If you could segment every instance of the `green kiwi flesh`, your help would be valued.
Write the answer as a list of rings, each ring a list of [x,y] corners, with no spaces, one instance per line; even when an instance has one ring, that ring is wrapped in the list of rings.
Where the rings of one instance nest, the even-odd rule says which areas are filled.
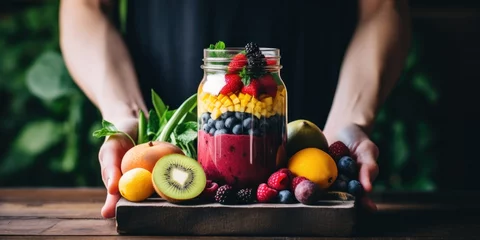
[[[152,179],[155,190],[160,196],[168,201],[173,202],[183,201],[193,199],[202,193],[206,185],[206,175],[201,165],[196,160],[181,154],[170,154],[161,158],[156,164],[152,172]]]

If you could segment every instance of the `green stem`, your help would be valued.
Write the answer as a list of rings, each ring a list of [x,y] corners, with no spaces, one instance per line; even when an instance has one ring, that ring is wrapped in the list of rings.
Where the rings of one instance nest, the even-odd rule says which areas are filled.
[[[167,141],[168,138],[174,129],[178,124],[179,122],[187,112],[189,112],[192,107],[192,106],[196,105],[197,101],[197,92],[190,97],[182,103],[182,104],[175,112],[165,126],[157,139],[159,141]]]

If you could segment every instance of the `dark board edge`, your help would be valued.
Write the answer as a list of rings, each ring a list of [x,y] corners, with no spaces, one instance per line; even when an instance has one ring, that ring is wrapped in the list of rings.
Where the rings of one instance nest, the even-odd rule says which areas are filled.
[[[342,237],[351,236],[355,233],[356,219],[356,205],[354,200],[323,200],[320,205],[286,204],[262,204],[240,205],[223,205],[216,203],[212,203],[200,205],[181,205],[169,203],[161,199],[155,198],[139,203],[133,203],[121,198],[117,205],[116,216],[117,232],[121,235],[205,236],[268,236],[272,237],[279,236],[337,236]]]

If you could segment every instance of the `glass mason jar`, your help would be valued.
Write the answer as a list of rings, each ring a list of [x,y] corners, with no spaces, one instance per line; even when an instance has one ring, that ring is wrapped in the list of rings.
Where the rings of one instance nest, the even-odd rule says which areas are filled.
[[[197,152],[198,160],[204,169],[208,179],[223,184],[229,184],[235,187],[256,187],[261,183],[266,183],[270,175],[279,168],[286,166],[285,146],[287,138],[287,93],[285,85],[280,76],[280,50],[272,48],[259,48],[260,54],[245,54],[244,48],[227,48],[223,50],[205,49],[203,61],[204,76],[198,88],[198,147]]]

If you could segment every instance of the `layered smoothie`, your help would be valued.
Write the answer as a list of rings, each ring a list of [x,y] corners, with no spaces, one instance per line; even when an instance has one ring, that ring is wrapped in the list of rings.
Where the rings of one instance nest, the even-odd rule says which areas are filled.
[[[243,50],[228,56],[225,52],[214,52],[214,56],[222,56],[221,60],[229,59],[222,65],[207,53],[204,61],[212,60],[212,65],[207,65],[204,79],[198,88],[198,101],[197,105],[199,120],[197,156],[207,175],[208,179],[238,187],[255,186],[267,180],[271,173],[275,171],[284,157],[284,147],[286,140],[286,89],[279,76],[279,55],[267,58],[255,43],[248,43]],[[277,50],[270,50],[276,54]]]

